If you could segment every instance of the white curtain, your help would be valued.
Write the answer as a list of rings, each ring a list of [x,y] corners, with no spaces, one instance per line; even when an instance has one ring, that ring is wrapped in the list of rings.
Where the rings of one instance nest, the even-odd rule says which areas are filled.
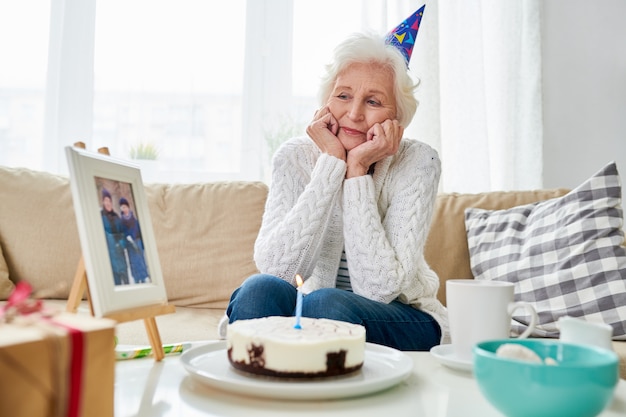
[[[414,53],[411,66],[423,81],[418,93],[421,105],[409,131],[435,146],[440,152],[443,168],[441,190],[448,192],[479,192],[495,190],[532,189],[542,187],[542,137],[540,7],[539,0],[500,1],[496,0],[448,0],[440,2],[428,1],[418,40],[421,44]]]
[[[81,141],[89,143],[92,135],[93,115],[93,92],[94,41],[96,0],[59,0],[52,4],[51,10],[47,74],[46,81],[45,108],[43,133],[44,143],[43,170],[57,172],[61,166],[65,167],[64,146],[69,144],[67,138],[73,138],[72,142]]]

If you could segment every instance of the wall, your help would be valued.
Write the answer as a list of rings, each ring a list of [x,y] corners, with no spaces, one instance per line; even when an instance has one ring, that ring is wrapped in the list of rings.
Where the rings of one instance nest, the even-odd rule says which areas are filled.
[[[626,186],[626,26],[623,21],[626,14],[626,0],[604,0],[600,2],[591,2],[580,0],[550,0],[543,2],[542,39],[544,146],[544,187],[574,187],[612,160],[617,162],[622,180],[622,186]]]

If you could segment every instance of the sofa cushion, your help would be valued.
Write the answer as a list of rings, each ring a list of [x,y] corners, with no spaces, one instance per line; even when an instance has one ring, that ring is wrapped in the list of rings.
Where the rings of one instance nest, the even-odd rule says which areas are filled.
[[[44,298],[67,298],[80,256],[80,246],[68,178],[19,168],[10,168],[0,167],[0,244],[8,269],[10,279],[15,283],[22,280],[30,281],[37,296]]]
[[[231,293],[247,276],[257,272],[252,257],[254,241],[259,230],[268,187],[261,182],[241,182],[234,181],[196,184],[146,184],[145,188],[159,257],[169,302],[179,306],[225,308]],[[68,178],[21,168],[0,167],[0,243],[11,282],[26,280],[32,284],[38,296],[53,299],[67,299],[81,253],[71,193]],[[2,265],[0,261],[0,283],[2,278]]]
[[[543,202],[518,206],[507,210],[491,211],[476,209],[466,209],[466,223],[472,271],[476,279],[508,281],[515,283],[516,300],[530,302],[538,312],[539,320],[535,336],[558,336],[557,319],[566,315],[604,322],[612,325],[615,339],[626,341],[626,250],[622,245],[624,241],[620,180],[615,162],[609,164],[565,196]],[[531,317],[523,314],[514,317],[523,325],[515,327],[517,331],[523,330]]]
[[[169,301],[176,305],[198,307],[225,308],[232,292],[247,277],[257,272],[253,257],[253,248],[261,223],[268,187],[260,182],[243,182],[231,181],[199,184],[180,184],[174,185],[152,184],[145,187],[161,264]]]
[[[425,257],[429,265],[438,275],[441,282],[438,293],[438,298],[444,305],[446,304],[445,285],[446,280],[451,279],[465,278],[469,279],[473,278],[470,263],[470,257],[466,235],[464,211],[468,206],[490,210],[499,210],[533,202],[541,201],[561,196],[567,193],[568,189],[547,189],[545,190],[510,191],[498,191],[473,194],[441,193],[437,196],[435,209],[431,226],[425,248]]]

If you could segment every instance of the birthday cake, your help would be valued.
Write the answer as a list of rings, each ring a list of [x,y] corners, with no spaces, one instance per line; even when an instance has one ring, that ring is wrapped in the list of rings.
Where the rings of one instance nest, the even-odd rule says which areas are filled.
[[[239,320],[227,326],[227,346],[228,358],[233,367],[239,370],[254,374],[290,378],[311,378],[344,375],[360,369],[363,365],[365,352],[365,328],[359,325],[327,319],[314,319],[301,317],[301,329],[294,328],[295,318],[277,316],[248,320]]]

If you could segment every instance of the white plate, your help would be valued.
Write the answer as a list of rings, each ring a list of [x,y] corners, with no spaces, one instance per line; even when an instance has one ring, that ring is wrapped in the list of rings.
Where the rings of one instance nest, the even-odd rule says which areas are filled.
[[[473,362],[469,360],[458,358],[455,354],[453,350],[453,346],[449,344],[441,344],[443,345],[438,345],[431,348],[430,353],[443,365],[455,370],[467,372],[471,372],[473,369]]]
[[[311,400],[344,398],[368,394],[388,388],[404,380],[412,372],[413,362],[411,358],[396,349],[370,343],[366,344],[364,364],[361,370],[347,376],[312,380],[283,380],[252,375],[247,375],[234,369],[227,358],[226,342],[199,346],[183,353],[181,359],[184,366],[194,379],[211,387],[236,393],[268,398],[298,400]]]

